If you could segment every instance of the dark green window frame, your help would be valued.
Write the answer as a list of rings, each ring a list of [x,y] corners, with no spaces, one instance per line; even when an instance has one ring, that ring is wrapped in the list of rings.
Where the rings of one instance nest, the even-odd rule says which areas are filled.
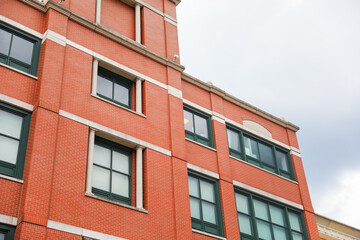
[[[105,191],[105,190],[94,187],[94,182],[96,179],[92,178],[93,182],[92,193],[101,197],[106,198],[110,200],[115,201],[129,205],[133,204],[132,203],[132,170],[133,150],[118,144],[96,136],[95,141],[95,145],[98,145],[111,151],[110,168],[99,164],[93,163],[93,167],[95,166],[105,170],[105,171],[109,171],[109,175],[110,179],[109,182],[110,186],[109,187],[109,191]],[[123,176],[127,177],[128,181],[128,196],[124,196],[117,194],[115,194],[112,188],[113,176],[114,173]],[[123,172],[114,169],[113,162],[114,156],[113,158],[114,151],[128,156],[128,173]]]
[[[188,176],[189,186],[190,202],[190,206],[193,206],[193,203],[199,203],[198,208],[198,217],[194,217],[197,212],[193,207],[191,207],[191,213],[192,228],[212,234],[220,236],[224,235],[222,218],[220,198],[218,181],[203,175],[193,172],[188,171]],[[207,221],[205,220],[203,208],[209,207],[213,207],[215,215],[214,218],[215,223]],[[214,195],[210,196],[211,199],[206,199],[206,197],[202,195],[202,186],[213,186]],[[198,193],[194,193],[193,188],[194,186],[198,191]],[[197,185],[191,185],[195,183]],[[203,188],[203,192],[205,191]]]
[[[253,165],[260,167],[276,174],[292,180],[296,180],[295,179],[289,151],[282,148],[276,145],[263,140],[255,136],[241,130],[230,125],[226,125],[229,150],[229,154],[234,157],[241,159]],[[249,143],[254,150],[257,154],[247,153],[245,144],[249,146]],[[236,140],[236,144],[232,143]],[[231,136],[234,139],[230,140]],[[245,143],[246,140],[248,144]],[[235,145],[233,147],[230,145]]]
[[[98,85],[97,89],[99,86],[99,81],[100,83],[99,77],[101,77],[107,80],[112,82],[111,96],[107,96],[99,92],[99,88],[97,91],[97,95],[105,99],[125,107],[131,109],[132,109],[132,90],[133,84],[134,82],[124,77],[104,68],[99,66],[98,69]],[[125,88],[127,91],[128,98],[126,103],[124,102],[117,101],[115,95],[115,87],[118,86]]]
[[[2,174],[22,180],[25,161],[28,139],[30,124],[31,117],[31,113],[21,110],[3,103],[0,103],[0,110],[22,118],[22,123],[19,137],[14,137],[4,133],[0,132],[0,136],[4,138],[11,139],[19,142],[18,147],[16,158],[16,163],[14,164],[8,162],[0,159],[0,174]]]
[[[8,52],[4,53],[0,52],[0,62],[4,64],[15,68],[21,71],[28,73],[32,75],[37,76],[37,72],[38,68],[40,53],[41,44],[41,40],[33,36],[23,32],[4,23],[0,21],[0,29],[6,32],[11,35],[9,44],[4,47],[8,47]],[[33,44],[31,58],[30,63],[27,63],[18,59],[11,57],[11,48],[12,50],[14,36]]]
[[[250,240],[308,240],[307,232],[302,211],[293,208],[240,189],[235,189],[235,196],[238,220],[239,228],[241,239]],[[263,234],[268,235],[266,238]]]
[[[194,109],[188,106],[184,105],[184,114],[185,134],[186,138],[193,140],[199,143],[210,147],[214,147],[213,138],[212,124],[211,120],[211,116],[208,115]],[[196,133],[197,129],[196,128],[196,120],[195,118],[202,120],[206,122],[206,132],[207,136],[200,136],[202,135]],[[186,124],[190,124],[189,126],[191,127],[193,131],[188,131],[190,130],[186,129]],[[190,115],[191,119],[190,120],[186,119],[186,115]]]
[[[14,238],[15,232],[15,228],[14,226],[4,225],[5,224],[0,224],[0,235],[1,239],[8,240],[13,240]],[[3,237],[5,238],[2,238]]]

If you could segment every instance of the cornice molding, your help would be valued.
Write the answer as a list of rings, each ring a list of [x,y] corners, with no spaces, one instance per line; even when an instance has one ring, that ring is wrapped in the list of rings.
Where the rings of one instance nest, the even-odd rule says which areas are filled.
[[[360,238],[354,237],[344,233],[331,228],[320,224],[318,223],[317,225],[319,233],[323,234],[327,236],[332,237],[336,239],[349,240],[359,240]]]
[[[176,4],[176,6],[182,1],[180,0],[169,0],[172,2]]]

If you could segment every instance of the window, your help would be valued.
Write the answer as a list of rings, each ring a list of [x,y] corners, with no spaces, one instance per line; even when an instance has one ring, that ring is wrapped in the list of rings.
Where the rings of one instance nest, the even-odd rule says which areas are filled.
[[[0,22],[0,62],[35,76],[37,75],[37,71],[41,44],[40,39],[34,37],[28,34],[22,32],[5,24]]]
[[[213,234],[223,236],[223,231],[221,210],[219,193],[218,188],[218,182],[215,180],[195,173],[189,172],[188,180],[189,182],[190,204],[191,210],[192,227],[195,229],[207,232]]]
[[[0,240],[12,240],[14,239],[15,227],[10,226],[6,225],[0,224]]]
[[[184,118],[185,132],[185,136],[190,139],[213,148],[213,142],[212,129],[211,120],[210,116],[202,113],[187,106],[184,106]]]
[[[115,103],[131,109],[132,107],[132,88],[133,82],[130,80],[123,77],[104,68],[100,67],[98,68],[97,91],[97,95]]]
[[[290,179],[294,179],[290,158],[289,151],[283,149],[273,144],[269,143],[249,134],[231,126],[227,126],[227,134],[229,150],[230,155],[244,160],[252,164],[260,167],[277,174]]]
[[[5,175],[21,179],[22,178],[25,159],[28,136],[30,120],[30,113],[26,112],[4,104],[0,102],[0,173]]]
[[[92,192],[96,195],[112,200],[131,205],[132,162],[133,151],[132,150],[120,145],[101,138],[96,137],[95,141],[94,150],[92,186]]]
[[[241,239],[252,240],[256,240],[260,239],[267,240],[308,240],[304,220],[301,212],[292,208],[271,201],[241,190],[235,190],[235,195],[238,221],[241,237]]]

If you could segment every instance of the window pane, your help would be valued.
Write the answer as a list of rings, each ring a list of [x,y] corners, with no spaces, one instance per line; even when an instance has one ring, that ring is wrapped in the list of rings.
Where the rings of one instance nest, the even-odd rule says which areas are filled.
[[[93,175],[92,184],[94,188],[96,188],[109,192],[110,190],[110,171],[97,166],[93,166]]]
[[[267,204],[263,202],[256,200],[253,201],[255,210],[255,215],[258,219],[259,218],[266,220],[269,220],[269,217],[267,208]]]
[[[227,129],[227,133],[229,148],[230,148],[237,151],[241,152],[239,137],[239,135],[238,133],[233,131],[229,129]]]
[[[0,240],[5,240],[6,235],[2,233],[0,233]]]
[[[11,38],[11,34],[8,32],[4,30],[0,29],[0,53],[5,54],[3,55],[7,55],[9,54],[9,50]]]
[[[32,55],[33,51],[34,43],[14,35],[13,37],[10,55],[11,57],[21,61],[28,64],[31,64]]]
[[[268,146],[261,143],[259,143],[260,157],[261,155],[261,161],[270,165],[273,166],[275,165],[273,155],[272,148]]]
[[[280,225],[284,226],[284,213],[283,209],[270,205],[270,213],[272,222],[277,224]]]
[[[189,176],[189,189],[190,195],[196,197],[200,197],[199,194],[199,192],[198,179],[197,179],[193,177]]]
[[[238,211],[244,213],[249,213],[248,199],[249,198],[241,194],[236,193],[235,195],[236,201],[237,212]]]
[[[111,150],[102,146],[95,144],[94,149],[94,163],[105,167],[110,168]]]
[[[194,127],[193,122],[193,117],[192,113],[188,112],[189,111],[184,110],[184,120],[185,130],[187,130],[191,132],[194,132],[193,125]]]
[[[201,200],[202,199],[212,202],[215,202],[215,198],[214,185],[211,183],[204,181],[200,180]]]
[[[112,193],[120,195],[125,197],[129,197],[129,177],[125,175],[114,172],[112,172]]]
[[[245,148],[246,155],[250,156],[251,157],[258,159],[259,157],[257,146],[257,142],[256,142],[253,140],[249,138],[244,136]]]
[[[112,90],[113,92],[113,82],[102,76],[98,75],[97,88],[97,93],[109,98],[112,99],[113,97]]]
[[[260,220],[255,221],[257,222],[257,226],[258,232],[260,238],[266,240],[272,240],[271,232],[270,227],[271,226],[267,223]]]
[[[287,154],[281,151],[276,150],[278,151],[276,151],[277,161],[278,167],[283,170],[288,171],[289,171],[287,158]]]
[[[130,159],[129,155],[126,155],[126,154],[114,151],[113,152],[113,156],[112,169],[126,174],[130,174],[129,171],[129,159]]]
[[[194,198],[190,197],[190,201],[191,213],[191,217],[195,218],[200,219],[200,201]]]
[[[288,239],[286,233],[285,228],[282,228],[277,226],[273,226],[274,236],[275,240],[286,240]]]
[[[238,220],[240,232],[247,234],[252,235],[252,231],[250,219],[249,217],[242,214],[238,214]]]
[[[300,221],[299,216],[300,215],[290,212],[288,213],[291,227],[291,229],[301,232]]]
[[[19,139],[20,137],[21,130],[23,118],[17,115],[10,113],[6,111],[0,110],[0,133]]]
[[[208,131],[207,120],[199,116],[195,115],[194,114],[195,122],[195,132],[196,134],[205,138],[208,138]]]
[[[216,206],[213,204],[202,201],[202,202],[203,220],[208,222],[216,224]]]
[[[304,239],[302,234],[296,233],[297,232],[292,232],[293,240],[303,240]]]
[[[125,105],[129,105],[129,89],[121,85],[115,83],[114,86],[114,100],[121,103]]]
[[[0,160],[13,164],[16,164],[18,149],[19,145],[19,141],[17,140],[11,139],[7,137],[1,136],[0,137]]]

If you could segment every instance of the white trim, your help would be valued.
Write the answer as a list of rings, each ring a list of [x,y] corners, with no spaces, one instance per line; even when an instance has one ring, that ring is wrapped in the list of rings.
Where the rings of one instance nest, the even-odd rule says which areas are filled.
[[[216,173],[205,169],[191,164],[189,163],[187,163],[187,168],[191,170],[202,174],[210,177],[216,179],[220,179],[219,174]]]
[[[301,154],[296,151],[292,150],[290,150],[290,154],[293,155],[297,156],[301,158]]]
[[[2,66],[6,68],[8,68],[14,71],[29,77],[34,79],[36,80],[38,79],[37,76],[35,76],[20,70],[10,66],[3,63],[0,63],[0,66]]]
[[[135,39],[140,45],[141,43],[141,8],[140,4],[136,3],[135,6]]]
[[[136,97],[135,95],[136,105],[136,113],[143,115],[142,112],[142,103],[143,105],[142,96],[142,79],[138,78],[136,78],[135,85],[136,91],[135,89]]]
[[[14,27],[19,29],[20,30],[30,34],[42,40],[43,34],[40,33],[19,23],[16,22],[2,15],[0,15],[0,21],[4,22]]]
[[[21,183],[22,185],[23,181],[23,180],[8,176],[1,174],[0,173],[0,178],[5,179],[19,183]]]
[[[143,149],[141,146],[137,146],[136,149],[136,192],[136,208],[141,209],[143,209]]]
[[[88,143],[88,157],[87,164],[86,183],[86,193],[91,193],[92,191],[92,185],[93,167],[94,150],[95,138],[95,130],[90,128],[89,132]]]
[[[95,19],[95,23],[100,24],[101,12],[101,0],[96,0],[96,8]]]
[[[259,189],[234,180],[233,181],[233,185],[242,189],[247,190],[256,194],[259,195],[263,196],[270,199],[284,204],[301,210],[305,210],[304,209],[303,205],[299,204],[289,200],[283,198],[270,193],[264,191]]]
[[[226,240],[226,238],[222,237],[216,235],[201,231],[196,229],[192,229],[192,232],[198,233],[203,235],[218,239],[222,240]]]
[[[168,86],[168,94],[172,95],[178,98],[182,99],[182,91],[178,89],[171,86]]]
[[[34,106],[32,105],[19,100],[5,95],[0,93],[0,101],[19,108],[27,111],[32,112],[34,108]]]
[[[225,120],[221,118],[217,117],[219,116],[212,115],[211,118],[211,119],[219,122],[223,124],[226,124]]]
[[[53,41],[63,46],[66,46],[66,37],[63,36],[53,31],[48,29],[43,35],[42,41],[42,45],[44,43],[46,39],[52,40]]]
[[[194,108],[207,114],[211,116],[213,115],[213,113],[210,109],[209,111],[208,109],[201,106],[186,99],[183,99],[183,103],[184,103],[189,106]]]
[[[165,20],[176,26],[177,26],[177,21],[176,19],[172,17],[167,14],[164,13],[152,6],[140,0],[138,0],[134,1],[138,4],[142,5],[142,6],[147,8],[155,13],[159,14],[159,15],[164,17],[164,21]]]
[[[333,238],[335,239],[348,240],[359,240],[360,238],[354,237],[344,233],[328,227],[317,223],[317,225],[319,233],[320,233]]]
[[[6,215],[0,214],[0,223],[9,225],[13,226],[17,226],[18,218]]]
[[[171,157],[171,151],[152,144],[137,138],[131,136],[126,134],[112,129],[102,125],[83,118],[67,112],[63,110],[59,110],[59,115],[67,118],[85,125],[96,130],[109,134],[118,138],[141,146],[145,148],[148,148]]]
[[[164,14],[164,20],[177,27],[177,22],[173,20],[174,19],[169,16],[170,15]]]

